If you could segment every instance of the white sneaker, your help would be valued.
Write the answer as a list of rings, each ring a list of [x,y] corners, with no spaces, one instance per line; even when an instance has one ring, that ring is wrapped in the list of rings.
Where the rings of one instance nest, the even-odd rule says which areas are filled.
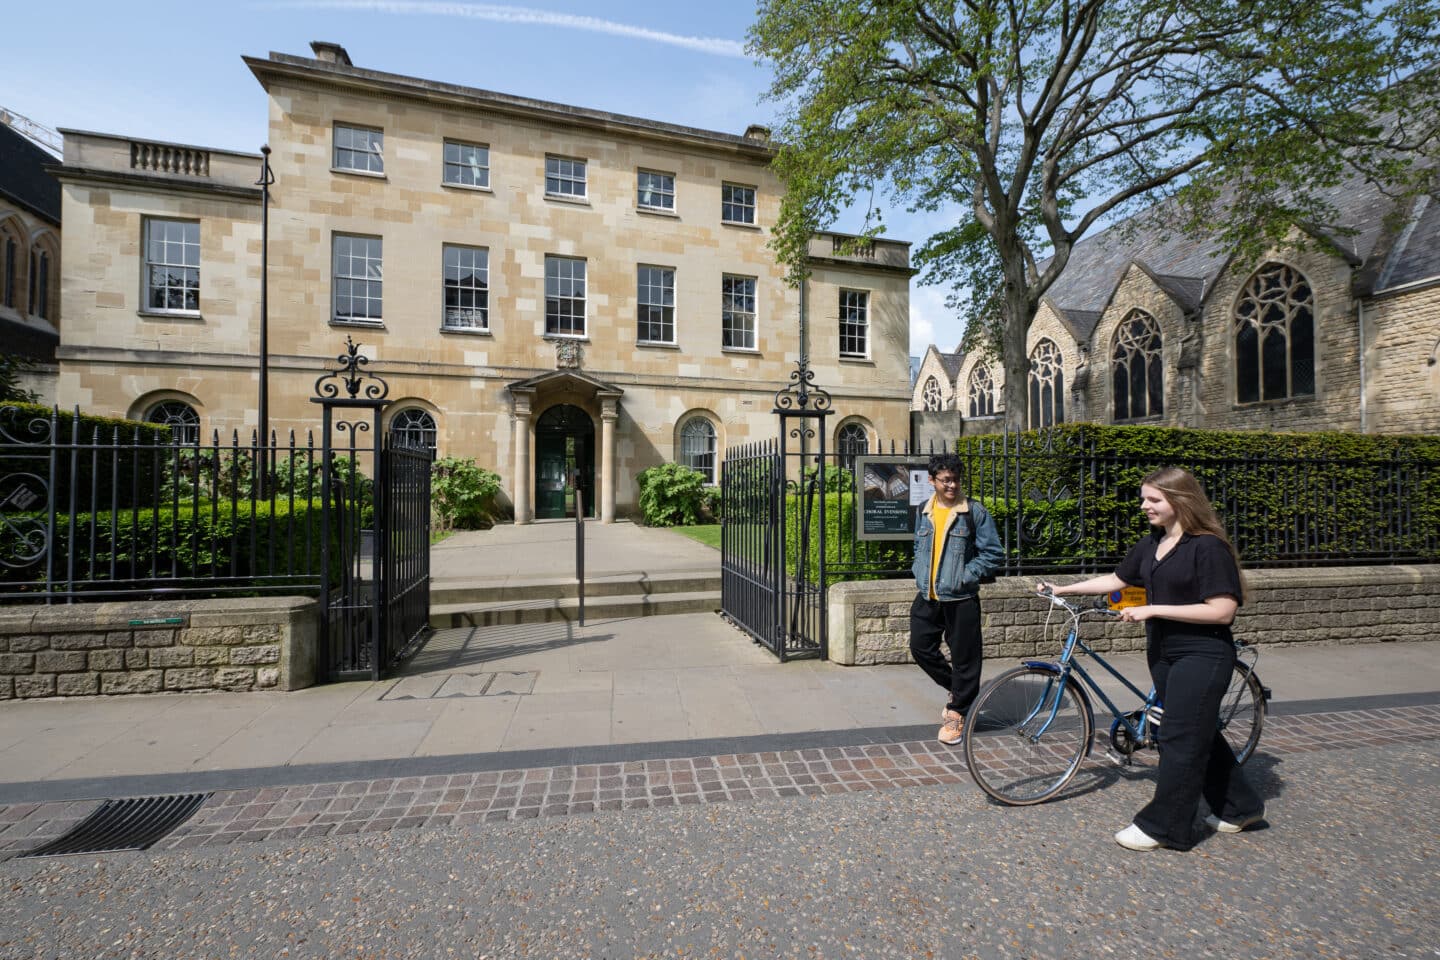
[[[1131,850],[1140,851],[1147,851],[1156,849],[1162,846],[1161,842],[1151,837],[1135,824],[1133,823],[1115,834],[1114,840],[1121,846]]]
[[[1264,819],[1264,813],[1260,812],[1234,821],[1226,821],[1212,814],[1205,817],[1205,823],[1212,829],[1220,833],[1227,833],[1232,834],[1241,832]]]

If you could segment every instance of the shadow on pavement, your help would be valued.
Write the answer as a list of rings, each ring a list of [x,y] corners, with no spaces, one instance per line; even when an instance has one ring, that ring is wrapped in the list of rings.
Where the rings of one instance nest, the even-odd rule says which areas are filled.
[[[578,645],[602,642],[612,639],[612,634],[581,634],[575,624],[566,621],[484,628],[470,627],[439,630],[413,655],[395,675],[401,677],[440,672],[458,672],[513,658],[546,653]]]

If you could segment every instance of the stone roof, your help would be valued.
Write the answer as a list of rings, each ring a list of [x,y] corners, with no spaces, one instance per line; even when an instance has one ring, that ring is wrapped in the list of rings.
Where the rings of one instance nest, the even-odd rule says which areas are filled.
[[[957,349],[954,353],[947,353],[937,350],[937,357],[948,377],[953,382],[958,375],[965,358],[965,353]]]
[[[1424,196],[1417,200],[1407,224],[1401,228],[1394,244],[1384,259],[1370,292],[1380,292],[1433,278],[1440,274],[1440,198]]]
[[[1077,242],[1063,273],[1046,295],[1083,343],[1126,271],[1133,264],[1140,266],[1188,313],[1199,308],[1228,261],[1229,251],[1215,235],[1189,236],[1171,227],[1166,212],[1174,201],[1167,201],[1120,224]],[[1347,260],[1356,267],[1385,252],[1392,241],[1396,242],[1376,274],[1390,287],[1440,274],[1440,204],[1429,203],[1420,208],[1408,235],[1397,238],[1385,222],[1395,203],[1374,184],[1357,177],[1327,192],[1327,199],[1337,210],[1336,224],[1311,226],[1310,232],[1333,241]]]
[[[44,170],[44,165],[59,163],[56,158],[7,125],[0,123],[0,194],[54,225],[59,225],[61,213],[61,185]]]

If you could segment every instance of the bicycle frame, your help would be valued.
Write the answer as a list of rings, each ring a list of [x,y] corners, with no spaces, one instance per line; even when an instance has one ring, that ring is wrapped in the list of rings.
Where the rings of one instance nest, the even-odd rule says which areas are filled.
[[[1037,739],[1044,734],[1057,714],[1065,688],[1073,674],[1078,676],[1083,694],[1094,693],[1116,720],[1123,724],[1137,743],[1147,743],[1152,725],[1148,713],[1149,708],[1156,705],[1154,687],[1147,695],[1078,637],[1078,625],[1083,608],[1073,610],[1067,637],[1058,661],[1024,660],[1025,665],[1054,671],[1058,685],[1052,700],[1050,689],[1045,691],[1041,703],[1050,702],[1050,715],[1031,739]],[[1082,654],[1089,656],[1107,672],[1143,702],[1138,726],[1130,720],[1100,687],[1094,678],[1075,657],[1077,647]],[[1087,694],[1083,699],[1093,718],[1094,708]],[[1040,712],[1038,706],[1035,712],[1026,717],[1024,723],[1028,723]],[[1089,755],[1094,741],[1086,744],[1085,753]]]
[[[1151,709],[1159,705],[1153,685],[1146,694],[1078,636],[1078,625],[1086,612],[1106,613],[1115,617],[1119,614],[1104,608],[1087,608],[1050,596],[1051,601],[1067,610],[1069,617],[1067,636],[1058,661],[1024,660],[1026,666],[1049,670],[1055,673],[1058,686],[1052,699],[1048,685],[1037,709],[1026,717],[1022,725],[1027,724],[1040,712],[1046,702],[1050,702],[1049,715],[1040,728],[1030,737],[1034,741],[1044,734],[1056,717],[1065,689],[1073,674],[1079,677],[1082,699],[1090,712],[1093,727],[1094,709],[1088,693],[1096,696],[1109,711],[1116,723],[1122,724],[1135,745],[1149,745],[1155,724],[1151,717]],[[1104,691],[1076,657],[1077,648],[1081,654],[1089,656],[1111,676],[1142,701],[1142,706],[1131,714],[1124,713]],[[1237,658],[1253,675],[1259,656],[1258,649],[1237,644]],[[1222,704],[1222,727],[1233,715],[1237,703],[1230,703],[1228,709]],[[1085,755],[1089,755],[1093,747],[1093,740],[1085,746]],[[1138,724],[1129,718],[1137,714],[1139,718]]]

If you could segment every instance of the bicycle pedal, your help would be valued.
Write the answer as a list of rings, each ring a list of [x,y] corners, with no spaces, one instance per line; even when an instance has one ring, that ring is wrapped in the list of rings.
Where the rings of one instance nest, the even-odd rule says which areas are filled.
[[[1106,757],[1113,763],[1118,766],[1129,766],[1133,764],[1132,756],[1122,755],[1111,749],[1107,749],[1105,752]]]

